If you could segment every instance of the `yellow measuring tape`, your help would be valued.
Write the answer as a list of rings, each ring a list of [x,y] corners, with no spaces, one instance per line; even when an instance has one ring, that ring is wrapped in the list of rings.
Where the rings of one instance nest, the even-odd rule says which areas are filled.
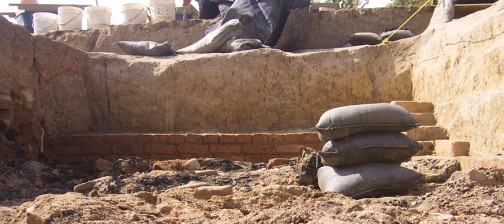
[[[388,37],[383,40],[381,44],[383,44],[387,43],[390,38],[399,30],[408,22],[425,6],[432,0],[427,0],[421,7],[406,20],[402,25],[398,28]]]

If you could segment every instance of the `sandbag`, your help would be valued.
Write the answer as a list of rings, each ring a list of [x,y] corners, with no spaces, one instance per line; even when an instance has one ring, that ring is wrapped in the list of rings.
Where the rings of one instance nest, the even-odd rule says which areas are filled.
[[[357,32],[359,33],[354,33],[349,36],[347,42],[348,44],[349,42],[352,46],[369,45],[376,45],[381,43],[381,39],[380,38],[377,34],[369,32]]]
[[[432,29],[434,27],[440,24],[446,23],[452,21],[455,15],[455,8],[452,0],[439,0],[439,1],[434,11],[429,24],[426,30]]]
[[[254,49],[269,47],[267,46],[262,44],[262,42],[258,39],[236,39],[234,38],[227,41],[221,46],[217,52],[221,53],[225,53],[239,51]]]
[[[157,43],[152,41],[120,41],[116,43],[126,54],[132,55],[155,56],[165,56],[176,55],[177,53],[173,50],[168,42],[161,43]]]
[[[394,41],[407,38],[412,37],[414,36],[412,32],[408,30],[404,30],[400,29],[402,30],[392,30],[384,32],[383,31],[380,35],[380,38],[382,41],[387,38],[389,38],[388,41]],[[392,35],[393,34],[395,35]]]
[[[396,195],[401,194],[423,182],[425,176],[396,164],[374,163],[351,166],[340,167],[324,166],[318,169],[317,174],[319,187],[324,192],[337,192],[349,197],[355,198],[374,197],[389,195]]]
[[[319,152],[322,164],[328,166],[342,166],[355,165],[367,163],[394,163],[399,164],[402,162],[407,161],[417,152],[422,149],[422,146],[416,141],[403,134],[396,132],[364,132],[341,139],[328,141],[324,146],[321,152]]]
[[[363,132],[378,131],[384,131],[401,132],[409,130],[419,126],[418,122],[407,110],[400,106],[387,103],[377,103],[375,104],[366,104],[345,106],[331,109],[327,111],[321,116],[319,121],[314,129],[318,131],[320,140],[324,143],[332,139],[338,139],[347,137],[347,136]]]

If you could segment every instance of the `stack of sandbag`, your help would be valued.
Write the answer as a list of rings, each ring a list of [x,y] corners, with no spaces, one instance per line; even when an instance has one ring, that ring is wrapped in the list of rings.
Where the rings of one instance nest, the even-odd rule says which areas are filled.
[[[338,192],[353,198],[374,197],[385,195],[395,195],[406,191],[423,181],[423,175],[402,167],[399,164],[410,159],[416,152],[422,149],[421,144],[401,133],[419,126],[419,124],[407,110],[397,105],[385,103],[346,106],[332,109],[324,113],[315,128],[319,133],[319,137],[325,144],[321,152],[319,153],[323,167],[319,168],[317,173],[319,187],[325,192],[330,191]]]

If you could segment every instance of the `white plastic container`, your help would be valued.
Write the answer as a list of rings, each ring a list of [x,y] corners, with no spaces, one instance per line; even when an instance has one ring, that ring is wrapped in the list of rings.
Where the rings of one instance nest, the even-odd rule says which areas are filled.
[[[149,8],[151,15],[152,22],[166,21],[175,20],[176,10],[176,5],[174,0],[151,0],[150,3]]]
[[[122,22],[124,24],[130,24],[145,23],[147,19],[147,6],[143,4],[137,3],[129,3],[121,6]]]
[[[46,33],[47,32],[54,30],[58,30],[58,25],[57,20],[58,16],[57,15],[53,13],[43,12],[38,12],[33,14],[34,32],[34,34],[38,34],[37,35]]]
[[[58,8],[58,24],[59,30],[70,30],[81,29],[82,27],[82,23],[83,11],[81,8],[69,6],[61,6],[59,7]]]
[[[104,28],[110,25],[111,24],[111,20],[112,12],[110,7],[100,6],[89,6],[84,9],[86,19],[87,27],[88,29],[97,28],[97,29]]]

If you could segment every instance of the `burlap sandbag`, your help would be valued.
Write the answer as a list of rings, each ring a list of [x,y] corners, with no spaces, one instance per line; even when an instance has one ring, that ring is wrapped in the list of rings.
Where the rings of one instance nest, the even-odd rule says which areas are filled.
[[[115,44],[120,47],[126,54],[131,55],[154,56],[169,56],[178,54],[171,48],[171,45],[167,42],[162,43],[158,43],[151,41],[120,41]]]
[[[369,45],[376,45],[381,43],[381,39],[380,38],[377,34],[370,32],[357,32],[359,33],[354,33],[349,36],[347,42],[348,44],[349,42],[352,46]]]
[[[328,166],[342,166],[355,165],[367,163],[400,163],[408,160],[417,152],[422,149],[422,146],[416,141],[403,134],[396,132],[364,132],[341,139],[328,141],[324,146],[320,154],[322,164]]]
[[[357,133],[375,131],[384,131],[401,132],[409,130],[419,126],[418,122],[407,110],[400,106],[387,103],[377,103],[375,104],[366,104],[345,106],[331,109],[325,112],[321,117],[315,128],[319,133],[319,137],[324,144],[331,139],[340,139]]]
[[[337,192],[352,198],[377,197],[388,195],[397,195],[405,192],[423,182],[424,176],[416,172],[400,166],[396,164],[374,163],[370,164],[364,164],[353,166],[338,167],[326,166],[319,168],[317,174],[319,187],[324,192]]]

